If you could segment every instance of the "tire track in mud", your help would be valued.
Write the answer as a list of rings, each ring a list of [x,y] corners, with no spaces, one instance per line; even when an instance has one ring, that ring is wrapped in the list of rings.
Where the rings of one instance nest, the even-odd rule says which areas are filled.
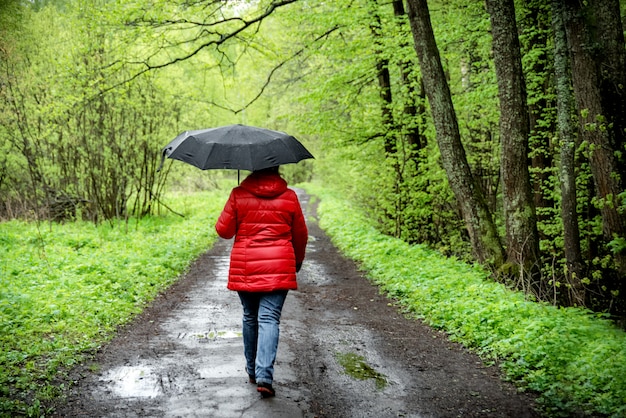
[[[194,263],[183,278],[160,296],[140,315],[99,352],[92,361],[76,369],[71,378],[75,383],[68,392],[67,401],[57,405],[55,416],[124,417],[342,417],[534,417],[532,396],[517,393],[512,386],[501,381],[497,367],[487,367],[476,356],[414,319],[406,319],[391,302],[365,279],[354,263],[342,257],[317,225],[315,205],[309,205],[309,196],[298,190],[309,228],[310,240],[304,265],[298,277],[300,290],[289,292],[281,321],[281,335],[275,371],[276,398],[262,399],[247,381],[241,336],[241,307],[236,293],[226,290],[226,279],[231,241],[221,240]]]

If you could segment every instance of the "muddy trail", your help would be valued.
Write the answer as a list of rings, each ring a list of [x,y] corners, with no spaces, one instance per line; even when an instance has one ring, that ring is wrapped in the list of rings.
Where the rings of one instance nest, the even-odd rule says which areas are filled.
[[[246,378],[241,333],[241,307],[237,294],[225,289],[231,241],[221,240],[193,264],[183,278],[155,300],[146,310],[127,326],[90,361],[73,371],[66,400],[56,405],[53,416],[78,417],[391,417],[537,417],[531,396],[517,393],[514,387],[502,381],[497,367],[484,365],[479,358],[417,320],[407,318],[365,278],[353,262],[342,257],[317,224],[315,206],[309,204],[308,196],[299,191],[310,234],[306,260],[298,278],[300,290],[289,292],[283,312],[274,383],[276,398],[262,399]]]

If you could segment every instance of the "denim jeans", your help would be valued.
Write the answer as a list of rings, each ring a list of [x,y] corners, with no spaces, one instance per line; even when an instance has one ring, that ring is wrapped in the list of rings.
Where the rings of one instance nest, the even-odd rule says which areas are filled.
[[[279,337],[279,327],[281,314],[288,290],[269,292],[238,292],[243,308],[243,330],[244,352],[246,360],[246,369],[249,375],[255,376],[257,383],[265,383],[272,384],[273,380],[274,364],[277,352]]]

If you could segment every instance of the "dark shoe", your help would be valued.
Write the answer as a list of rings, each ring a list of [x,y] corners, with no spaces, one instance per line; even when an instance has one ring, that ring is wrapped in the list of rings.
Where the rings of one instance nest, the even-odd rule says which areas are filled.
[[[254,384],[256,384],[256,380],[254,375],[250,375],[250,374],[248,375],[249,379],[249,383]]]
[[[264,398],[274,397],[275,395],[275,391],[272,386],[271,384],[262,382],[257,384],[257,390],[261,395]]]

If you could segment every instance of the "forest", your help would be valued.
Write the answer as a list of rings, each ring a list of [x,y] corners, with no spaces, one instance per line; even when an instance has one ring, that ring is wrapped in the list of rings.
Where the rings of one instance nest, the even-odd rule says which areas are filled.
[[[538,394],[538,407],[548,416],[623,416],[626,312],[626,132],[624,16],[626,2],[615,0],[405,0],[0,0],[0,416],[43,416],[70,385],[67,372],[108,341],[115,332],[176,279],[216,238],[207,231],[239,174],[230,170],[201,170],[168,158],[160,169],[163,147],[183,131],[240,123],[288,132],[298,138],[316,157],[280,168],[290,184],[305,188],[320,201],[320,223],[345,255],[357,261],[377,286],[413,316],[422,319],[491,362],[501,362],[503,374],[520,388]]]
[[[383,233],[411,244],[425,244],[447,256],[486,266],[494,280],[525,292],[530,298],[560,306],[579,306],[609,316],[622,325],[626,312],[626,93],[626,56],[622,15],[626,5],[618,0],[563,1],[435,0],[339,0],[331,2],[304,0],[1,0],[0,11],[0,220],[20,219],[36,222],[71,222],[78,219],[101,223],[168,212],[163,196],[172,190],[189,192],[216,188],[217,180],[233,173],[198,170],[170,160],[160,172],[161,148],[182,131],[239,123],[289,132],[302,141],[317,158],[283,168],[291,184],[316,180],[365,210]]]

